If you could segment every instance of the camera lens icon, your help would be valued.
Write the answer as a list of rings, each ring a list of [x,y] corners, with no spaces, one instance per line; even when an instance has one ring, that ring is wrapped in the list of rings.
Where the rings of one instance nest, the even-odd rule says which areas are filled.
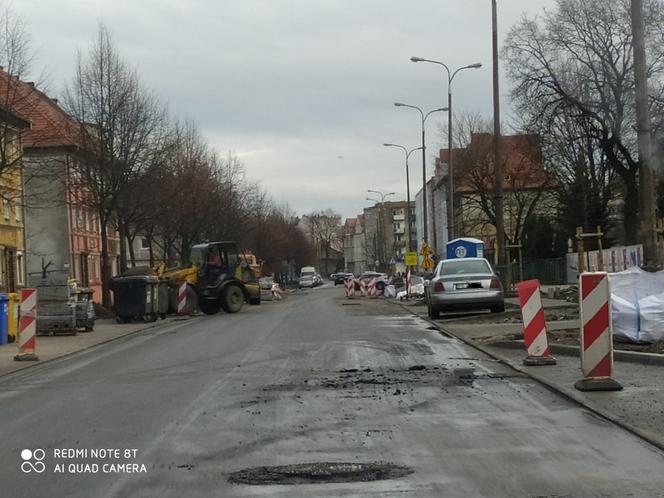
[[[42,460],[44,460],[45,456],[45,451],[42,449],[37,449],[33,450],[27,449],[23,449],[20,454],[23,461],[21,464],[21,470],[25,473],[32,473],[30,472],[42,473],[45,471],[46,467]]]

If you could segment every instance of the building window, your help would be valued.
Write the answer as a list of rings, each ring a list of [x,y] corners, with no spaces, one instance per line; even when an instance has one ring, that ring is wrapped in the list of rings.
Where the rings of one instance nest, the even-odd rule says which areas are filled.
[[[395,235],[395,241],[397,242],[401,242],[402,240],[402,238],[400,234],[396,234],[398,235]]]
[[[17,223],[21,223],[22,221],[22,206],[18,204],[15,204],[14,209],[15,219]]]
[[[7,199],[3,199],[3,211],[4,219],[5,221],[9,221],[10,217],[9,215],[10,211],[10,204],[8,200]]]
[[[24,278],[24,271],[25,273],[24,262],[23,253],[19,252],[17,254],[17,281],[19,286],[21,286],[25,285]]]
[[[149,246],[150,247],[148,238],[144,237],[141,237],[140,240],[140,248],[143,250],[149,250]]]

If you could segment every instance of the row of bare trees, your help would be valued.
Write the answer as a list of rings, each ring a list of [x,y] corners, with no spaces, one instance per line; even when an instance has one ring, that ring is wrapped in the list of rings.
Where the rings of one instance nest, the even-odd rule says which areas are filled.
[[[97,39],[88,53],[80,57],[75,76],[66,93],[68,110],[79,122],[86,155],[78,164],[77,173],[89,192],[91,205],[98,211],[102,227],[102,262],[108,274],[111,266],[103,259],[109,257],[108,235],[117,229],[120,243],[120,272],[134,263],[133,242],[140,235],[148,240],[151,265],[158,258],[169,264],[187,263],[191,246],[204,240],[237,240],[245,250],[251,250],[270,272],[280,271],[284,261],[302,265],[312,261],[312,247],[287,206],[277,206],[259,184],[247,180],[243,164],[232,153],[223,158],[210,146],[194,122],[171,120],[157,97],[144,88],[136,71],[128,66],[119,55],[106,28],[100,25]]]
[[[245,250],[253,251],[263,263],[266,271],[280,271],[284,260],[298,266],[313,263],[315,250],[288,207],[277,205],[260,185],[247,179],[244,166],[233,154],[223,157],[208,143],[194,121],[171,118],[161,100],[143,84],[137,70],[127,63],[115,47],[110,31],[100,24],[96,38],[87,51],[79,53],[73,77],[65,89],[62,106],[75,123],[67,132],[77,146],[73,164],[67,164],[66,178],[55,178],[54,169],[47,169],[54,181],[77,185],[77,203],[84,204],[96,213],[101,229],[102,302],[109,304],[112,261],[119,255],[121,273],[135,264],[134,241],[140,236],[148,240],[151,266],[158,260],[165,260],[168,265],[187,263],[191,246],[204,240],[237,240]],[[30,53],[26,25],[9,10],[0,12],[0,62],[11,78],[22,79],[29,73]],[[8,155],[3,148],[7,141],[0,140],[0,176],[21,161],[21,154]],[[5,95],[0,110],[18,108],[16,98],[26,98],[25,92],[21,95]],[[10,125],[5,118],[1,132],[10,133]],[[8,92],[17,86],[6,85]]]

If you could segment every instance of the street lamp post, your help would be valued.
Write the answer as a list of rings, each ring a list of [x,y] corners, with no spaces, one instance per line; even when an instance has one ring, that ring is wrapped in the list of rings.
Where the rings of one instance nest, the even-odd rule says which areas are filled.
[[[453,79],[459,71],[466,69],[476,69],[482,67],[481,63],[475,63],[461,67],[452,72],[447,65],[442,62],[418,57],[411,57],[411,62],[427,62],[440,65],[446,70],[448,78],[448,171],[448,240],[453,240],[455,233],[454,192],[453,146],[452,117],[452,94],[451,87]]]
[[[425,124],[426,120],[432,113],[437,112],[447,111],[449,108],[440,108],[432,110],[426,113],[418,106],[411,105],[398,102],[394,102],[394,106],[399,107],[405,107],[415,109],[419,111],[421,116],[421,128],[422,144],[421,148],[422,152],[422,164],[423,198],[422,196],[423,204],[423,242],[428,244],[427,204],[426,185],[426,156],[425,133]]]
[[[409,151],[404,146],[397,144],[387,143],[382,144],[387,147],[397,147],[403,150],[405,155],[406,180],[407,186],[407,226],[408,232],[407,249],[408,253],[412,251],[412,226],[411,203],[410,196],[409,173],[409,156],[414,152],[423,148],[421,147],[414,148]]]
[[[375,199],[369,198],[365,199],[375,202],[379,203],[378,226],[377,232],[377,236],[379,240],[378,255],[378,260],[380,261],[385,259],[384,255],[385,251],[384,244],[384,238],[383,215],[383,205],[385,198],[391,195],[395,195],[395,192],[382,193],[384,192],[369,189],[367,192],[377,194],[381,196],[381,200],[379,201]]]

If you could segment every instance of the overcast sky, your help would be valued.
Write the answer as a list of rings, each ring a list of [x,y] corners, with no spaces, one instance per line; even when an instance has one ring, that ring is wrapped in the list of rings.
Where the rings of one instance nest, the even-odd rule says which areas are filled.
[[[259,180],[277,201],[287,202],[298,215],[318,209],[331,208],[348,218],[373,203],[366,200],[368,189],[397,193],[396,199],[406,198],[404,158],[400,150],[381,146],[385,142],[400,143],[411,149],[420,145],[421,121],[416,110],[392,107],[396,100],[431,110],[447,105],[446,77],[441,66],[410,62],[411,55],[443,61],[452,69],[479,61],[484,68],[459,73],[453,83],[454,108],[459,112],[479,112],[492,117],[491,0],[199,0],[13,0],[12,9],[27,20],[36,57],[33,73],[48,72],[50,94],[57,96],[72,75],[77,50],[85,50],[92,43],[100,20],[108,26],[123,57],[138,69],[145,84],[164,99],[173,115],[195,119],[206,137],[223,155],[231,151],[241,158],[251,179]],[[554,0],[499,0],[499,39],[501,43],[510,27],[525,13],[531,16],[554,4]],[[427,121],[428,172],[433,173],[433,154],[447,143],[438,136],[438,123],[447,119],[443,113]],[[411,196],[421,187],[421,156],[411,155]],[[501,77],[503,117],[509,119],[508,82]]]

